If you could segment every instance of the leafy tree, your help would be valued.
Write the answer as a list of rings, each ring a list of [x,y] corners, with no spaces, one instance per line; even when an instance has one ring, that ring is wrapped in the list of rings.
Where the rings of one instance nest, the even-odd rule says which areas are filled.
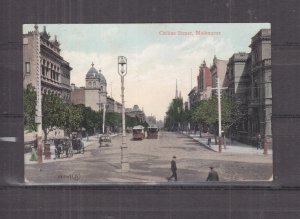
[[[62,113],[63,114],[62,117],[64,120],[62,126],[64,130],[67,134],[68,135],[72,132],[76,131],[76,132],[80,130],[81,126],[81,121],[82,123],[83,117],[82,108],[71,104],[64,103],[64,109]]]
[[[108,112],[106,115],[106,125],[111,127],[113,131],[117,131],[118,128],[121,127],[122,123],[122,118],[120,113],[112,112]]]
[[[176,130],[182,126],[184,119],[183,117],[184,113],[183,104],[183,100],[180,98],[176,98],[174,99],[173,99],[169,106],[168,110],[166,113],[166,119],[165,128],[166,128],[173,131]]]
[[[25,88],[27,89],[23,89],[23,94],[24,112],[24,128],[29,131],[36,131],[37,129],[36,122],[35,124],[36,108],[36,93],[34,87],[30,84]]]
[[[218,120],[218,102],[216,97],[213,97],[207,100],[201,100],[198,107],[197,107],[193,113],[192,118],[195,121],[199,123],[205,124],[209,124],[213,125],[217,128]],[[231,123],[233,119],[232,114],[235,109],[235,105],[234,104],[228,96],[224,95],[223,95],[221,99],[221,116],[222,121],[221,122],[223,128],[226,129]]]
[[[47,141],[47,136],[50,131],[52,131],[57,128],[63,128],[66,118],[66,114],[64,113],[66,105],[61,98],[58,97],[52,94],[44,94],[42,100],[42,127],[44,134],[44,141]]]

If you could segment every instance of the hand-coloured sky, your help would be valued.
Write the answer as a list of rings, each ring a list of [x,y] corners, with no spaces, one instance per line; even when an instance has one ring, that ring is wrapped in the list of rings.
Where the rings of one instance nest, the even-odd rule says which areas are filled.
[[[175,94],[176,78],[178,82],[178,88],[184,100],[187,101],[187,95],[191,89],[191,86],[195,86],[200,64],[205,60],[209,67],[215,54],[220,59],[229,59],[235,52],[250,52],[251,39],[261,28],[270,28],[270,24],[197,24],[193,24],[38,24],[41,32],[45,25],[53,40],[55,34],[61,45],[61,54],[65,60],[69,62],[73,69],[71,73],[71,83],[75,83],[78,87],[85,86],[85,76],[90,67],[92,62],[97,69],[101,69],[106,78],[109,96],[120,102],[121,87],[118,72],[117,57],[121,55],[127,57],[128,63],[128,73],[125,78],[125,92],[126,108],[132,107],[135,103],[145,110],[146,115],[154,115],[158,119],[163,119],[170,103]],[[219,32],[219,35],[195,35],[196,31]],[[34,24],[23,25],[23,33],[34,30]],[[185,32],[193,32],[193,36],[178,35],[178,31]],[[173,31],[177,35],[166,35]]]

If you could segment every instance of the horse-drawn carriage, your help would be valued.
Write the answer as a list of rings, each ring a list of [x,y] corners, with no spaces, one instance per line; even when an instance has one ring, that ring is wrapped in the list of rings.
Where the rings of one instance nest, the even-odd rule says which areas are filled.
[[[80,138],[78,137],[78,133],[76,132],[72,132],[72,137],[71,141],[73,150],[76,150],[77,152],[78,153],[82,153],[80,152],[84,153],[84,144]]]
[[[68,137],[54,140],[55,150],[55,158],[61,158],[62,155],[65,155],[65,157],[72,157],[75,151],[78,153],[84,153],[84,144],[78,136],[79,135],[75,132],[73,132],[71,136],[71,141]]]
[[[54,140],[55,148],[55,158],[61,158],[61,155],[65,155],[67,157],[72,157],[73,155],[73,151],[71,143],[69,139],[67,138],[63,138],[61,139],[56,139]]]
[[[99,147],[106,146],[110,146],[112,145],[111,140],[111,139],[110,135],[106,134],[108,135],[101,135],[99,138]]]

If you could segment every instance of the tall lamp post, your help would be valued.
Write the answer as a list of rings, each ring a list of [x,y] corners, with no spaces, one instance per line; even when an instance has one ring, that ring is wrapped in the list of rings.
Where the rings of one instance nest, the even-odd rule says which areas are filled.
[[[105,126],[106,112],[107,104],[105,103],[103,103],[103,118],[102,133],[105,134],[106,133]]]
[[[42,103],[41,84],[41,80],[40,61],[40,36],[37,24],[33,27],[35,28],[35,32],[34,36],[36,39],[36,50],[35,48],[36,56],[36,90],[37,94],[36,103],[36,113],[35,122],[37,125],[37,133],[36,137],[37,147],[38,163],[42,163],[43,162],[42,153],[43,149],[42,142]]]
[[[122,107],[122,136],[121,155],[121,166],[122,172],[128,172],[129,170],[128,154],[127,150],[128,148],[126,144],[126,133],[125,126],[126,128],[125,121],[125,114],[124,95],[124,78],[127,73],[127,58],[123,56],[118,56],[118,73],[121,77],[121,87]]]
[[[221,90],[223,89],[227,89],[227,87],[220,87],[220,84],[219,77],[217,77],[217,88],[212,88],[212,90],[217,90],[218,102],[218,138],[219,150],[220,154],[222,152],[222,148],[221,141],[222,137],[221,120],[222,122],[221,117]]]

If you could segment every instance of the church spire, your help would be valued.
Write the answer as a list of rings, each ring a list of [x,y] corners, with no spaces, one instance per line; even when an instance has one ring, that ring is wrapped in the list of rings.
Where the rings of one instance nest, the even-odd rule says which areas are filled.
[[[178,96],[178,91],[177,82],[177,78],[176,80],[176,86],[175,97],[177,100]]]

